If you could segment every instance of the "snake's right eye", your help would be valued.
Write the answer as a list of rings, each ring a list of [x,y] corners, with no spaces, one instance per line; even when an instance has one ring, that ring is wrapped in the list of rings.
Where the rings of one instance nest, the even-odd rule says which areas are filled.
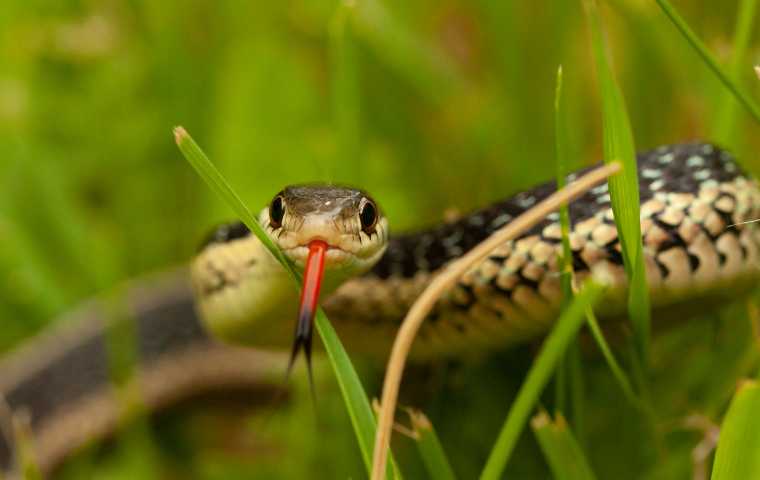
[[[282,196],[278,194],[272,201],[269,208],[270,226],[273,228],[279,228],[282,226],[282,222],[285,212],[284,204]]]

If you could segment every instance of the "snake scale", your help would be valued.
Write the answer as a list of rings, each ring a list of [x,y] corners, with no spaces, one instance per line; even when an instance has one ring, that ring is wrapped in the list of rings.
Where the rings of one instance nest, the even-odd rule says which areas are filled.
[[[148,408],[160,408],[199,392],[255,386],[273,370],[280,372],[285,358],[279,353],[225,346],[210,339],[199,317],[216,333],[253,345],[281,345],[292,330],[297,293],[284,271],[242,224],[229,224],[215,231],[191,264],[190,276],[185,269],[141,284],[130,290],[131,317],[135,323],[139,361],[136,373],[143,402]],[[386,355],[395,331],[410,305],[441,268],[555,191],[553,183],[538,186],[456,220],[412,233],[388,235],[387,222],[369,196],[358,190],[310,186],[284,190],[259,217],[271,236],[298,265],[306,253],[297,235],[314,235],[309,210],[318,207],[311,196],[323,202],[322,213],[327,212],[346,247],[327,251],[328,262],[338,266],[326,275],[322,304],[350,351]],[[656,313],[690,304],[709,304],[734,298],[751,288],[760,276],[760,228],[754,223],[742,223],[760,218],[760,190],[756,181],[742,171],[727,151],[703,142],[664,146],[637,156],[641,200],[641,228],[648,279]],[[120,415],[118,396],[109,380],[105,322],[107,307],[95,301],[70,315],[77,318],[28,342],[0,362],[0,393],[15,417],[27,413],[39,463],[48,472],[76,448],[115,429]],[[529,231],[498,248],[486,259],[474,267],[438,301],[415,343],[414,355],[423,359],[440,355],[463,355],[530,339],[546,332],[560,307],[558,254],[562,249],[558,214],[551,214]],[[599,315],[610,317],[624,314],[626,274],[606,183],[589,191],[570,206],[573,264],[580,280],[591,275],[611,286]],[[7,432],[0,438],[0,467],[9,472],[13,465],[13,445]],[[340,209],[325,210],[324,205],[335,200]]]

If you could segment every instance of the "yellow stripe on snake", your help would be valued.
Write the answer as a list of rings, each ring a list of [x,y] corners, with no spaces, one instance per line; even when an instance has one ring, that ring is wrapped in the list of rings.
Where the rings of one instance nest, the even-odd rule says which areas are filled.
[[[161,408],[197,392],[255,384],[267,370],[282,373],[283,357],[224,345],[210,339],[206,330],[220,338],[250,345],[286,345],[292,335],[299,295],[287,273],[242,224],[236,223],[217,229],[192,262],[190,276],[184,271],[131,289],[129,302],[137,334],[139,360],[136,373],[141,382],[143,401],[148,408]],[[303,266],[311,239],[328,243],[322,305],[350,351],[385,357],[401,320],[418,295],[443,267],[554,191],[549,183],[472,213],[459,220],[412,233],[390,234],[387,220],[374,200],[361,190],[316,185],[284,188],[259,217],[268,234],[297,266]],[[727,152],[708,144],[685,144],[662,147],[638,156],[643,244],[656,322],[666,321],[670,307],[677,307],[681,318],[684,306],[719,305],[752,288],[760,275],[760,223],[742,223],[760,218],[760,191],[756,180],[744,173]],[[94,301],[81,309],[64,326],[33,339],[0,362],[0,393],[13,412],[28,411],[40,465],[47,472],[78,447],[115,429],[120,411],[109,379],[105,327],[108,309]],[[561,239],[558,214],[551,214],[524,235],[497,248],[439,300],[416,340],[413,353],[418,359],[483,352],[547,333],[560,307],[558,260]],[[598,314],[607,317],[623,315],[626,279],[607,186],[601,184],[570,205],[573,264],[580,280],[591,275],[611,286]],[[0,434],[0,472],[13,467],[12,441]]]

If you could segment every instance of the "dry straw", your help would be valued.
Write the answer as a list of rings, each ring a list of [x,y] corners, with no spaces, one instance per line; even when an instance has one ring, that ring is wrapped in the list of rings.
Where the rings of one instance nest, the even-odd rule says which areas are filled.
[[[405,363],[416,335],[422,323],[435,303],[442,294],[454,285],[461,276],[476,263],[482,260],[501,244],[512,239],[533,226],[562,205],[569,203],[593,187],[621,170],[621,164],[614,162],[592,171],[566,187],[558,191],[493,234],[459,259],[453,262],[439,275],[435,278],[410,309],[396,336],[386,370],[374,447],[371,480],[380,480],[384,478],[390,439],[400,384]]]

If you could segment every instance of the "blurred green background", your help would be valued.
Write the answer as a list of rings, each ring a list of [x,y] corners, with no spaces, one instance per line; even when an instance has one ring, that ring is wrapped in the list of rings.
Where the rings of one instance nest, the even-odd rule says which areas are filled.
[[[466,211],[554,177],[553,95],[556,68],[563,63],[569,113],[572,161],[580,167],[601,159],[600,105],[581,1],[357,0],[352,8],[331,0],[277,2],[142,0],[78,1],[5,1],[0,11],[0,348],[8,349],[84,299],[134,277],[187,261],[210,226],[233,216],[186,164],[173,143],[172,126],[184,125],[251,207],[263,206],[284,184],[308,181],[344,182],[367,188],[381,202],[395,231],[438,222],[447,210]],[[63,473],[70,478],[362,478],[361,460],[329,370],[320,370],[320,409],[316,421],[302,384],[288,404],[269,413],[277,418],[259,429],[256,414],[235,425],[237,448],[220,449],[212,440],[228,430],[195,411],[193,423],[178,414],[128,430],[105,460],[92,454]],[[587,359],[589,419],[587,445],[599,478],[689,477],[691,451],[701,435],[678,427],[689,413],[718,419],[737,377],[756,362],[744,311],[737,309],[660,335],[655,345],[655,400],[662,416],[660,455],[654,462],[640,446],[646,439],[596,355]],[[735,104],[651,0],[610,0],[602,5],[614,66],[626,99],[638,149],[696,139],[716,140],[734,151],[749,170],[760,171],[758,127]],[[529,356],[510,351],[476,367],[462,367],[420,400],[432,416],[461,478],[472,478],[481,467]],[[722,62],[731,60],[737,2],[682,0],[674,4]],[[529,433],[509,466],[514,478],[549,475]],[[750,65],[760,63],[760,43],[755,32],[738,78],[753,96],[760,92]],[[400,454],[410,479],[422,474],[413,451]]]

